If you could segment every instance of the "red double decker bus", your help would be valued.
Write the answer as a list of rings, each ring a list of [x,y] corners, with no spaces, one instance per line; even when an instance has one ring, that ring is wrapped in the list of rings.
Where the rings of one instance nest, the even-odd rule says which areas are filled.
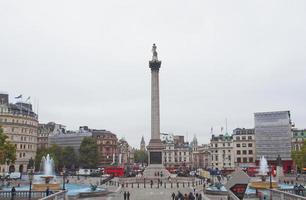
[[[123,177],[124,175],[124,167],[118,166],[108,166],[104,168],[104,174],[108,174],[115,177]]]

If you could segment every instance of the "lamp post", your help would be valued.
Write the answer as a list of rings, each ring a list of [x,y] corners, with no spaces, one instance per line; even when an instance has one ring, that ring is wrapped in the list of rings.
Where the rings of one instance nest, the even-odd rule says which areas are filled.
[[[30,184],[29,191],[29,199],[31,199],[32,186],[32,182],[34,177],[34,174],[33,169],[30,169],[28,172],[28,176]]]
[[[65,190],[65,179],[66,171],[64,166],[63,171],[63,190]]]
[[[270,180],[269,179],[270,182],[270,200],[272,200],[272,166],[271,165],[269,166],[270,172],[270,178],[269,176]]]

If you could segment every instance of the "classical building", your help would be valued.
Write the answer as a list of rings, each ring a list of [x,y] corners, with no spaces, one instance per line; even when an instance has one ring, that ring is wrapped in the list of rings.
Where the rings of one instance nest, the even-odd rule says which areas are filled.
[[[271,165],[276,166],[276,160],[279,154],[283,162],[283,168],[285,172],[291,171],[293,163],[291,157],[292,125],[290,111],[279,111],[275,112],[262,112],[254,114],[255,122],[255,127],[256,149],[256,161],[259,161],[260,157],[264,156],[268,159],[268,164]]]
[[[142,135],[140,146],[140,150],[145,151],[146,150],[144,137]]]
[[[96,138],[98,147],[98,153],[99,155],[98,160],[98,164],[100,167],[108,165],[115,163],[118,159],[118,151],[117,147],[118,141],[117,136],[113,133],[109,131],[105,130],[92,130],[92,137]]]
[[[121,165],[130,165],[134,163],[134,151],[133,149],[124,138],[121,138],[118,142],[118,164]]]
[[[38,127],[38,134],[37,145],[37,149],[39,149],[48,148],[49,146],[49,135],[55,135],[64,134],[65,132],[65,126],[58,124],[57,124],[53,122],[48,122],[50,123],[44,124],[40,123]]]
[[[225,135],[221,134],[217,136],[213,135],[210,141],[210,149],[209,149],[211,153],[211,165],[213,168],[217,168],[220,170],[230,170],[234,169],[234,154],[233,141],[233,137],[227,133],[223,134]]]
[[[92,135],[91,131],[89,130],[87,126],[81,126],[78,131],[67,131],[64,129],[63,128],[59,129],[54,129],[58,131],[53,131],[52,134],[49,134],[48,141],[48,145],[56,144],[57,145],[64,148],[65,147],[73,147],[76,153],[79,153],[80,146],[82,142],[82,140],[86,137],[91,137]]]
[[[162,153],[163,153],[163,163],[165,167],[170,168],[180,169],[185,168],[191,168],[192,166],[192,149],[189,144],[188,142],[184,142],[184,136],[177,136],[177,137],[170,133],[167,137],[166,135],[168,134],[163,133],[162,136],[162,141],[165,146],[165,148]],[[174,140],[174,138],[180,138],[180,140]]]
[[[297,151],[301,150],[302,146],[306,140],[306,129],[292,129],[292,149],[293,151]]]
[[[233,137],[234,157],[234,161],[237,166],[243,167],[254,166],[256,158],[255,139],[255,130],[253,129],[237,128],[233,130]]]
[[[0,125],[3,129],[4,133],[8,136],[10,141],[16,146],[16,161],[10,165],[8,170],[5,166],[0,166],[1,167],[0,171],[8,171],[12,172],[17,171],[22,172],[26,172],[28,163],[31,158],[34,159],[36,155],[37,145],[38,115],[34,112],[32,108],[32,104],[23,102],[9,103],[9,98],[8,94],[0,94]]]

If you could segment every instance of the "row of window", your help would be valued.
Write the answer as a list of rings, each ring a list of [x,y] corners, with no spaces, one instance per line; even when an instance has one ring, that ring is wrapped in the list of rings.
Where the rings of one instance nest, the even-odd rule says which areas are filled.
[[[230,143],[222,143],[221,147],[222,146],[225,147],[226,146],[230,147],[231,146]],[[216,143],[215,142],[214,147],[218,147],[218,143]],[[220,146],[220,145],[219,144],[219,146]]]
[[[245,163],[250,162],[254,162],[254,161],[253,157],[245,158],[243,158],[237,157],[237,163],[241,163],[241,162]]]
[[[237,142],[236,147],[248,147],[246,146],[251,147],[253,147],[253,144],[251,143],[245,144],[247,143],[241,143],[243,144],[238,143]]]
[[[27,146],[27,149],[33,149],[33,145],[31,144],[25,145],[27,144],[19,144],[19,149],[26,149]],[[15,144],[16,148],[18,147],[17,144]]]
[[[236,140],[241,140],[239,139],[243,140],[247,140],[245,139],[252,140],[253,139],[252,136],[247,136],[249,137],[243,136],[239,137],[241,136],[236,136]]]
[[[229,160],[230,161],[231,160],[231,156],[229,155],[227,156],[223,155],[222,158],[222,160]],[[217,161],[218,161],[218,155],[213,156],[212,154],[212,158],[211,156],[213,162],[214,160]],[[215,160],[214,158],[215,156]]]
[[[17,120],[9,118],[8,119],[6,118],[0,118],[0,122],[15,123],[31,125],[33,126],[38,124],[37,123],[32,121],[24,120],[23,120],[15,119]]]
[[[237,150],[236,154],[239,155],[241,155],[242,152],[242,155],[247,155],[247,150],[241,150],[243,151]],[[249,155],[253,154],[253,150],[248,150],[248,154],[251,154]]]
[[[185,162],[188,160],[185,158],[182,159],[180,156],[179,158],[175,158],[174,161],[175,162]],[[164,158],[164,162],[167,163],[167,161],[170,162],[172,162],[172,159],[170,158],[166,159],[168,158]]]
[[[189,152],[183,151],[185,152],[176,152],[175,150],[174,154],[175,156],[180,155],[178,156],[185,155],[189,155]],[[167,156],[167,155],[171,156],[173,152],[167,152],[169,153],[165,152],[164,151],[164,155]]]

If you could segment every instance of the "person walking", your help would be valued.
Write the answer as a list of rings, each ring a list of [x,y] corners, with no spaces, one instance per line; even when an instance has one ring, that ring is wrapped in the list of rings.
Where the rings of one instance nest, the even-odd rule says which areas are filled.
[[[16,191],[15,187],[12,187],[11,192],[11,199],[14,200],[16,195]]]
[[[202,200],[202,196],[200,192],[198,199],[198,200]]]
[[[46,192],[46,196],[49,196],[50,192],[49,187],[47,187]]]
[[[175,198],[175,193],[173,191],[172,196],[172,200],[176,199]]]
[[[130,194],[131,193],[127,192],[127,200],[130,200]]]
[[[124,196],[124,200],[126,200],[127,196],[127,194],[125,190],[123,196]]]

